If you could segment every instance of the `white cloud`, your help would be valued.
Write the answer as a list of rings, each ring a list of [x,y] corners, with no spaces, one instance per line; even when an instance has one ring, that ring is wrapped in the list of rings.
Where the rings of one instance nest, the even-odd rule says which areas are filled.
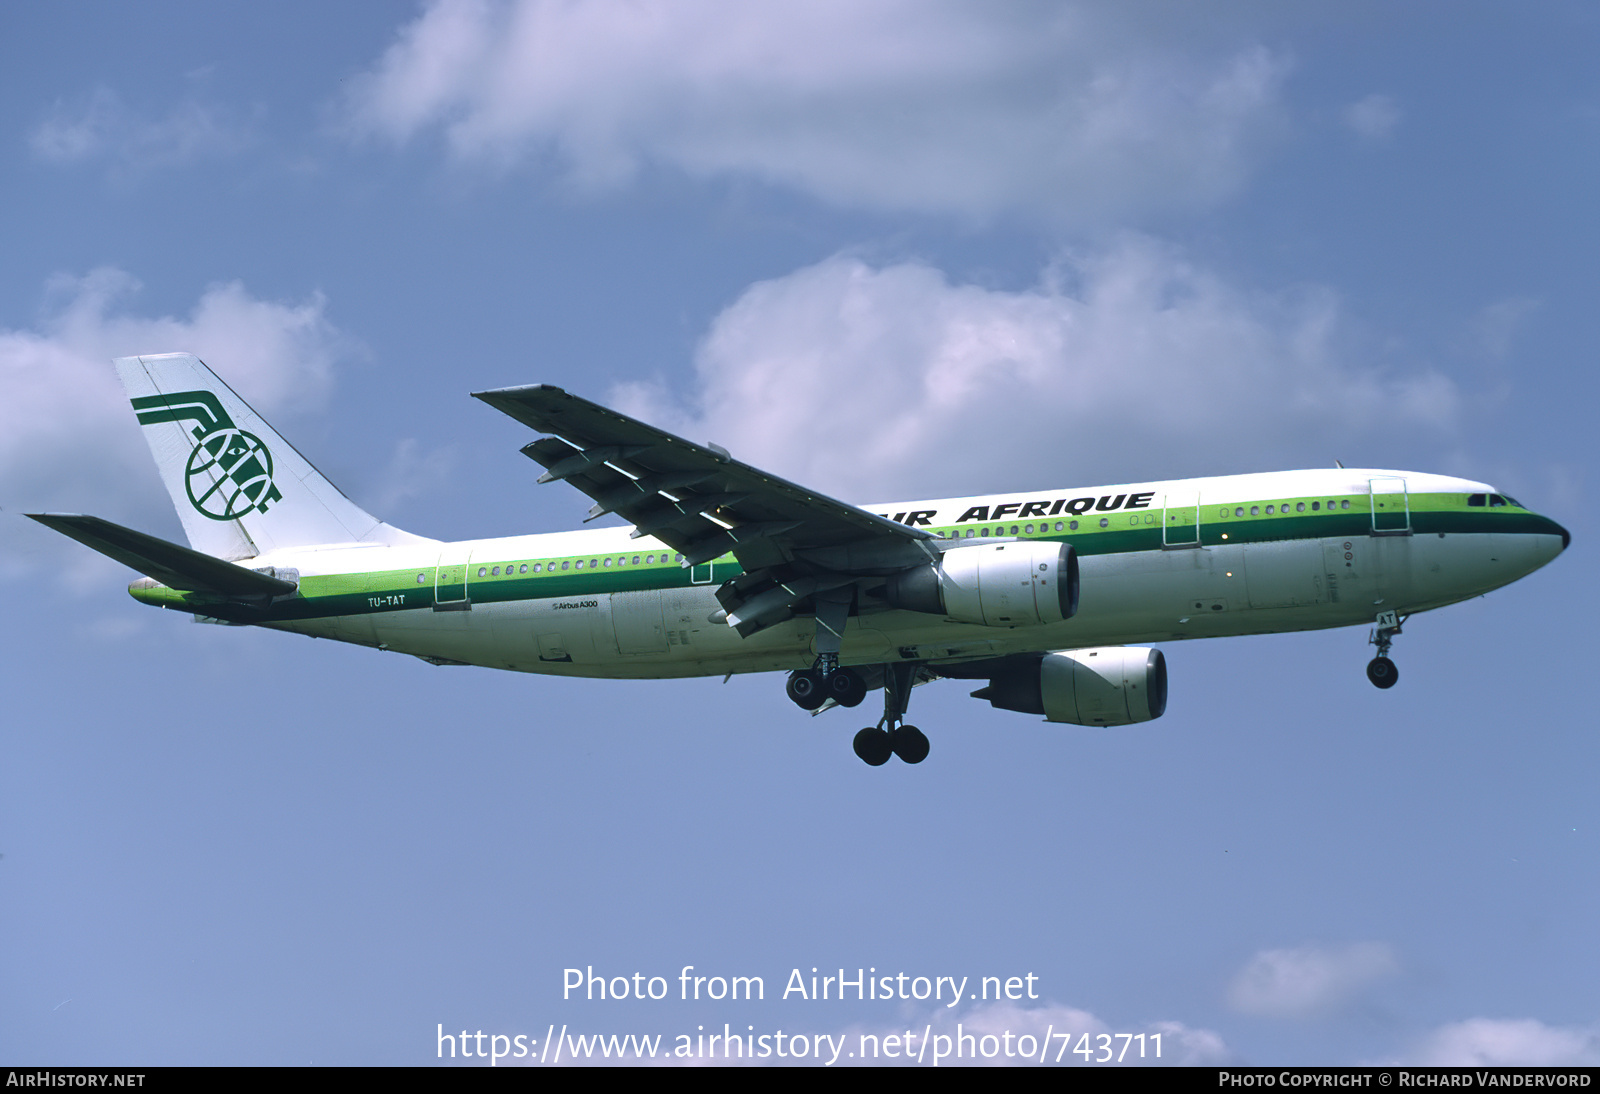
[[[1118,215],[1207,206],[1235,192],[1281,124],[1278,92],[1289,65],[1283,56],[1255,44],[1198,48],[1146,9],[1093,5],[995,5],[952,0],[821,0],[803,4],[713,0],[598,0],[580,4],[547,0],[438,0],[411,24],[359,84],[347,107],[358,129],[401,140],[440,130],[461,161],[500,164],[551,156],[581,185],[620,184],[645,164],[666,165],[702,178],[740,174],[787,186],[844,206],[989,216],[1018,210],[1069,223],[1099,223]]]
[[[114,91],[100,87],[76,105],[57,100],[47,117],[30,134],[29,144],[37,158],[63,164],[105,159],[124,169],[145,170],[188,162],[201,157],[230,153],[248,143],[246,128],[220,108],[189,100],[179,103],[161,117],[148,118],[129,108]]]
[[[238,282],[209,287],[186,317],[144,317],[127,312],[123,303],[139,289],[136,280],[123,271],[103,267],[82,278],[57,278],[50,286],[53,305],[35,329],[0,330],[0,374],[7,396],[0,404],[0,498],[8,512],[37,511],[91,512],[113,519],[135,520],[167,502],[110,361],[118,355],[189,351],[214,365],[251,404],[264,411],[321,402],[330,385],[333,362],[348,347],[325,316],[320,294],[298,304],[256,299]],[[19,564],[15,541],[0,547],[0,562],[12,570]],[[123,469],[148,467],[148,474],[130,475]]]
[[[1502,360],[1507,357],[1517,336],[1525,326],[1527,320],[1542,307],[1542,301],[1522,296],[1512,296],[1490,303],[1469,323],[1469,336],[1471,345],[1479,354],[1492,360]]]
[[[1271,1017],[1307,1017],[1332,1011],[1353,1000],[1366,988],[1396,973],[1398,966],[1390,947],[1377,943],[1360,943],[1338,948],[1310,947],[1262,951],[1254,956],[1233,980],[1228,993],[1229,1003],[1240,1012]]]
[[[458,452],[450,447],[425,451],[415,438],[406,438],[397,442],[388,465],[370,491],[370,503],[374,512],[387,513],[399,507],[406,500],[423,495],[448,485],[449,477],[457,466]]]
[[[1533,1019],[1498,1019],[1477,1018],[1436,1028],[1399,1062],[1427,1066],[1592,1066],[1600,1064],[1600,1027],[1564,1027],[1550,1026]]]
[[[1342,115],[1343,121],[1354,133],[1365,139],[1375,141],[1386,140],[1391,136],[1401,120],[1400,108],[1391,97],[1380,94],[1371,94],[1345,107]]]
[[[1102,253],[1072,256],[1021,292],[951,283],[941,271],[916,261],[876,267],[854,257],[836,257],[751,288],[718,316],[697,353],[698,390],[681,403],[651,384],[624,385],[611,395],[625,409],[694,439],[720,442],[744,460],[811,486],[859,502],[996,490],[1332,464],[1332,458],[1385,431],[1449,433],[1459,417],[1460,398],[1450,380],[1426,371],[1394,373],[1351,360],[1350,338],[1332,295],[1318,291],[1276,296],[1246,292],[1150,239],[1130,238]]]

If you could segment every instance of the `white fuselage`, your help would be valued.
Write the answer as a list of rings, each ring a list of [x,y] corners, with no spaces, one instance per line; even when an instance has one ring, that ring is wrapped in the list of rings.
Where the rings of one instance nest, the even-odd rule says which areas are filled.
[[[1485,484],[1433,475],[1336,469],[874,506],[870,510],[927,528],[946,538],[1036,537],[1072,542],[1080,554],[1081,596],[1076,615],[1058,624],[996,628],[862,602],[845,631],[841,660],[846,665],[902,660],[947,662],[1027,652],[1302,630],[1371,623],[1381,613],[1423,611],[1477,596],[1536,570],[1562,551],[1562,533],[1508,523],[1504,532],[1466,524],[1463,530],[1427,532],[1420,498],[1489,494]],[[390,584],[373,584],[372,610],[265,623],[273,627],[451,662],[537,673],[620,678],[673,677],[804,668],[815,658],[815,622],[801,615],[745,638],[725,623],[713,592],[732,562],[686,570],[658,540],[630,538],[627,527],[473,541],[297,550],[256,562],[295,570],[306,587],[384,573]],[[532,565],[559,593],[540,596],[536,578],[522,594],[495,599],[496,582],[528,582]],[[1120,531],[1171,540],[1138,549],[1096,549]],[[444,610],[443,582],[460,580],[458,610]],[[1284,534],[1273,538],[1269,516],[1281,505]],[[418,587],[393,584],[413,572]]]

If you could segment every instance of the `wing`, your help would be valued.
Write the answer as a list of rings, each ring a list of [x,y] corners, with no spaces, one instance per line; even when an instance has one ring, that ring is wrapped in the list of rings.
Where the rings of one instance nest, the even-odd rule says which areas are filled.
[[[539,482],[567,481],[595,500],[588,519],[614,512],[634,525],[634,537],[653,536],[684,556],[684,565],[695,565],[731,553],[745,572],[717,590],[730,622],[746,636],[807,609],[832,618],[837,612],[817,605],[843,603],[846,615],[857,584],[938,558],[933,536],[807,489],[732,458],[726,451],[693,443],[552,386],[540,385],[473,393],[475,397],[547,436],[521,449],[546,469]]]

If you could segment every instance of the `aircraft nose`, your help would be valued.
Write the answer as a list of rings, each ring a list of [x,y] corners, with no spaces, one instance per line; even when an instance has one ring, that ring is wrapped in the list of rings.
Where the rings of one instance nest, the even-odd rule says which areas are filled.
[[[1544,526],[1537,530],[1545,535],[1559,535],[1561,539],[1561,552],[1570,546],[1571,536],[1569,531],[1558,523],[1545,517],[1539,517],[1540,523]]]
[[[1539,517],[1539,526],[1531,538],[1535,545],[1535,552],[1538,559],[1538,565],[1542,566],[1555,558],[1570,545],[1571,535],[1567,529],[1549,518]],[[1560,536],[1560,547],[1556,546],[1556,536]]]

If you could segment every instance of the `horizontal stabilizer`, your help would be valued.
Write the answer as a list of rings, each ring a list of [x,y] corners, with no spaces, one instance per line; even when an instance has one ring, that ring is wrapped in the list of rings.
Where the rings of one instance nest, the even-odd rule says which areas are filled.
[[[198,551],[93,516],[70,514],[26,514],[31,518],[174,589],[234,596],[265,596],[280,595],[295,591],[295,583],[266,575]]]

